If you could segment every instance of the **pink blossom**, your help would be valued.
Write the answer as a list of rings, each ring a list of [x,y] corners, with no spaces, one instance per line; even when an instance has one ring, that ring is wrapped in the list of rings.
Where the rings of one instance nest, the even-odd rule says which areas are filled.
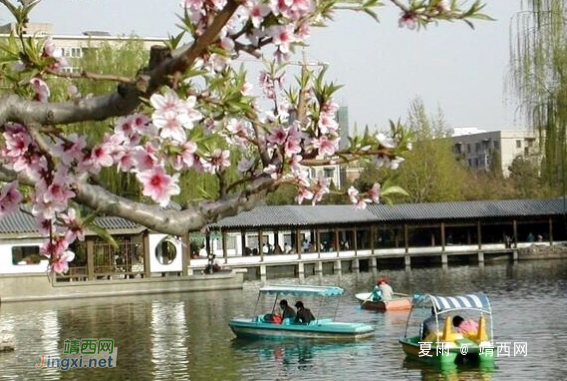
[[[76,210],[73,208],[69,208],[66,213],[62,213],[60,216],[66,226],[68,230],[66,231],[65,238],[68,243],[71,243],[78,239],[81,241],[84,241],[84,231],[81,222],[77,219]]]
[[[375,203],[379,203],[380,201],[380,184],[376,182],[368,192],[368,196],[370,197],[371,201]]]
[[[314,148],[318,149],[319,154],[322,155],[332,156],[338,150],[338,146],[339,138],[334,139],[330,140],[324,135],[319,138],[312,139],[312,143]]]
[[[262,23],[264,19],[271,11],[269,6],[265,4],[262,4],[256,1],[249,1],[245,3],[248,9],[251,21],[254,27],[255,28],[259,28]]]
[[[18,209],[21,202],[23,198],[21,194],[18,189],[18,182],[14,181],[6,184],[2,188],[0,195],[0,217],[11,213]]]
[[[58,274],[63,274],[69,271],[69,262],[73,261],[75,257],[74,253],[70,251],[66,251],[59,255],[52,256],[50,267],[52,271]]]
[[[322,134],[336,133],[338,129],[338,124],[333,115],[325,113],[321,113],[319,117],[318,124],[319,129]]]
[[[47,102],[50,95],[50,90],[47,84],[41,79],[37,77],[35,77],[30,80],[30,83],[35,93],[35,95],[34,99],[43,103]]]
[[[317,179],[316,188],[317,190],[313,198],[313,204],[314,204],[321,201],[324,195],[329,193],[330,191],[329,189],[330,179],[324,177],[320,177]]]
[[[151,142],[147,142],[143,147],[137,147],[134,149],[133,158],[136,165],[137,170],[141,172],[149,170],[156,166],[158,162],[157,153],[157,149]]]
[[[307,188],[300,188],[298,191],[298,193],[295,198],[295,200],[298,204],[302,204],[303,200],[306,199],[310,200],[313,198],[314,194]]]
[[[280,146],[284,144],[287,136],[287,131],[282,126],[272,129],[270,134],[267,138],[267,141],[273,144]]]
[[[163,139],[171,139],[177,142],[182,143],[186,142],[187,137],[183,126],[190,122],[186,114],[173,112],[172,110],[167,112],[158,114],[153,117],[153,122],[156,127],[160,130],[160,137]]]
[[[241,95],[246,96],[252,96],[253,94],[252,89],[253,91],[253,86],[251,83],[247,82],[245,83],[244,83],[240,91]]]
[[[8,131],[3,134],[6,144],[6,155],[8,156],[17,158],[25,154],[29,147],[32,142],[31,138],[25,129],[22,129],[17,132]]]
[[[269,174],[272,179],[277,179],[278,177],[278,168],[276,165],[270,164],[263,170],[264,173]]]
[[[86,148],[86,138],[83,136],[79,136],[75,133],[71,133],[65,140],[58,140],[53,150],[61,159],[61,160],[65,165],[69,165],[75,161],[80,163],[84,158],[85,154],[83,150]]]
[[[180,188],[178,184],[178,174],[171,176],[166,173],[163,167],[157,166],[153,168],[139,173],[137,175],[138,180],[142,183],[143,189],[143,195],[149,197],[163,207],[166,207],[170,202],[171,196],[178,195],[180,192]]]
[[[352,186],[350,186],[347,191],[347,193],[350,199],[351,203],[355,204],[356,203],[358,202],[358,198],[359,192],[357,189]]]
[[[417,25],[417,16],[412,12],[402,12],[402,15],[400,16],[399,23],[398,23],[400,28],[406,27],[410,30],[412,30],[416,29]]]
[[[66,170],[65,171],[61,166],[58,173],[54,177],[52,181],[43,192],[42,197],[44,203],[47,204],[62,205],[66,205],[69,200],[75,196],[75,193],[70,189],[68,185],[69,177]]]
[[[205,170],[211,173],[216,173],[221,171],[229,167],[231,163],[229,158],[230,156],[230,151],[227,150],[215,149],[207,158],[202,161],[203,166]]]
[[[108,167],[112,166],[114,162],[112,154],[112,146],[104,143],[93,147],[93,148],[88,156],[90,166],[90,171],[93,173],[98,173],[102,167]]]

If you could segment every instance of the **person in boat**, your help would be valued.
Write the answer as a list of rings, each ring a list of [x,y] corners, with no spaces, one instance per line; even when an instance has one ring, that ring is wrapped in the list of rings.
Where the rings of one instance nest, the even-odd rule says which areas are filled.
[[[382,277],[378,279],[377,283],[377,287],[379,288],[381,295],[382,300],[385,302],[392,300],[393,296],[393,290],[391,286],[389,285],[387,279],[384,277]]]
[[[288,305],[288,303],[286,299],[282,299],[279,304],[282,311],[282,319],[284,319],[288,318],[292,320],[295,320],[296,316],[296,312],[295,311],[292,307]]]
[[[277,324],[281,324],[283,320],[282,314],[280,309],[276,306],[272,312],[272,313],[265,314],[264,317],[264,322],[272,323]]]
[[[453,319],[453,325],[456,329],[456,330],[464,335],[469,335],[473,336],[477,334],[478,330],[478,323],[473,319],[467,319],[465,320],[462,316],[456,315]]]
[[[373,301],[382,301],[387,302],[393,299],[393,292],[392,288],[388,283],[386,278],[380,277],[377,281],[371,296]]]
[[[431,307],[431,314],[428,318],[423,321],[422,326],[422,330],[421,339],[424,340],[432,333],[436,332],[438,329],[436,316],[434,307]]]
[[[295,304],[297,311],[295,319],[295,323],[299,323],[308,324],[313,320],[315,320],[315,318],[310,309],[304,307],[304,305],[301,301],[297,301]]]

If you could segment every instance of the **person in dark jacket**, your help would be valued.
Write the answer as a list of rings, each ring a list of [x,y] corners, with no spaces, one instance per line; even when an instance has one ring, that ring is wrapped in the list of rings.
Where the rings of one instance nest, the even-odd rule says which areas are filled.
[[[287,300],[283,299],[282,299],[279,304],[282,312],[282,319],[290,318],[291,319],[295,319],[296,317],[296,313],[294,309],[290,306],[288,304]]]
[[[301,301],[297,301],[295,305],[297,309],[297,311],[295,319],[295,323],[299,323],[308,324],[313,320],[315,320],[315,316],[311,313],[310,309],[305,308],[302,302]]]

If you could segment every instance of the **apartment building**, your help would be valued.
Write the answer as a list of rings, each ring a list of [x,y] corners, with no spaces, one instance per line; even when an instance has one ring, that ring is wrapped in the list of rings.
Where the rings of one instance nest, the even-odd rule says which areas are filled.
[[[28,23],[26,30],[26,34],[39,37],[46,36],[51,36],[54,42],[56,47],[61,55],[68,58],[69,67],[64,69],[72,72],[80,69],[73,65],[74,59],[78,59],[82,58],[86,50],[99,48],[108,45],[113,46],[135,39],[141,42],[145,50],[150,50],[151,46],[158,45],[162,45],[169,39],[164,37],[149,37],[127,36],[112,36],[110,33],[102,31],[86,31],[79,35],[58,35],[53,33],[54,29],[53,25],[49,23]],[[11,23],[0,26],[0,38],[8,36],[11,33],[15,33],[15,23]]]
[[[533,131],[521,130],[499,130],[501,131],[481,132],[468,131],[469,133],[459,134],[458,130],[452,137],[453,141],[453,151],[457,159],[461,161],[468,167],[474,170],[488,170],[494,168],[498,164],[504,176],[509,176],[509,168],[515,158],[519,156],[533,159],[538,158],[540,154],[536,135]]]

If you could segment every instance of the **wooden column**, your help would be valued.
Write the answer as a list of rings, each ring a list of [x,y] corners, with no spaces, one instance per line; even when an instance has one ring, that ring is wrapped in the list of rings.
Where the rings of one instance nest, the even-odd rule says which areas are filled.
[[[144,262],[144,277],[146,278],[151,278],[150,257],[149,232],[147,231],[146,231],[143,234],[143,240]]]
[[[477,226],[478,244],[478,248],[480,249],[482,248],[482,244],[481,227],[481,222],[479,219],[477,222]]]
[[[405,252],[408,253],[409,251],[409,232],[408,225],[406,224],[403,225],[404,233],[404,242]]]
[[[318,254],[318,258],[322,257],[321,256],[320,243],[320,232],[319,228],[316,228],[315,231],[315,240],[316,250]]]
[[[296,236],[295,249],[298,256],[298,259],[301,260],[301,250],[302,248],[300,238],[300,230],[298,229],[296,229]]]
[[[222,247],[224,262],[226,265],[228,262],[227,243],[227,232],[223,229],[221,229],[222,245]]]
[[[513,223],[513,233],[514,247],[517,248],[518,241],[517,226],[517,222],[514,218]]]
[[[190,251],[190,247],[189,234],[187,234],[181,238],[182,240],[181,250],[182,258],[182,270],[181,272],[182,276],[187,276],[188,274],[189,259],[191,254]]]
[[[376,226],[372,225],[370,227],[370,233],[371,255],[374,255],[375,253],[375,244],[376,234],[375,227]]]
[[[353,230],[353,243],[355,255],[355,257],[357,256],[358,248],[357,231],[356,226]]]
[[[551,216],[549,219],[549,239],[550,245],[553,245],[553,224]]]
[[[334,231],[335,239],[335,243],[336,247],[337,257],[339,257],[340,249],[339,233],[338,228],[335,227]]]
[[[88,280],[94,280],[94,265],[95,267],[94,260],[94,243],[91,239],[87,238],[86,246],[87,256],[87,274]]]
[[[442,250],[443,252],[446,250],[446,246],[445,229],[445,224],[443,221],[441,224],[441,238]]]
[[[260,262],[262,262],[264,261],[263,242],[263,233],[262,229],[259,229],[258,232],[258,243],[260,258]]]
[[[246,232],[245,230],[241,230],[241,256],[245,256],[246,252],[246,247],[247,249],[246,242]]]

